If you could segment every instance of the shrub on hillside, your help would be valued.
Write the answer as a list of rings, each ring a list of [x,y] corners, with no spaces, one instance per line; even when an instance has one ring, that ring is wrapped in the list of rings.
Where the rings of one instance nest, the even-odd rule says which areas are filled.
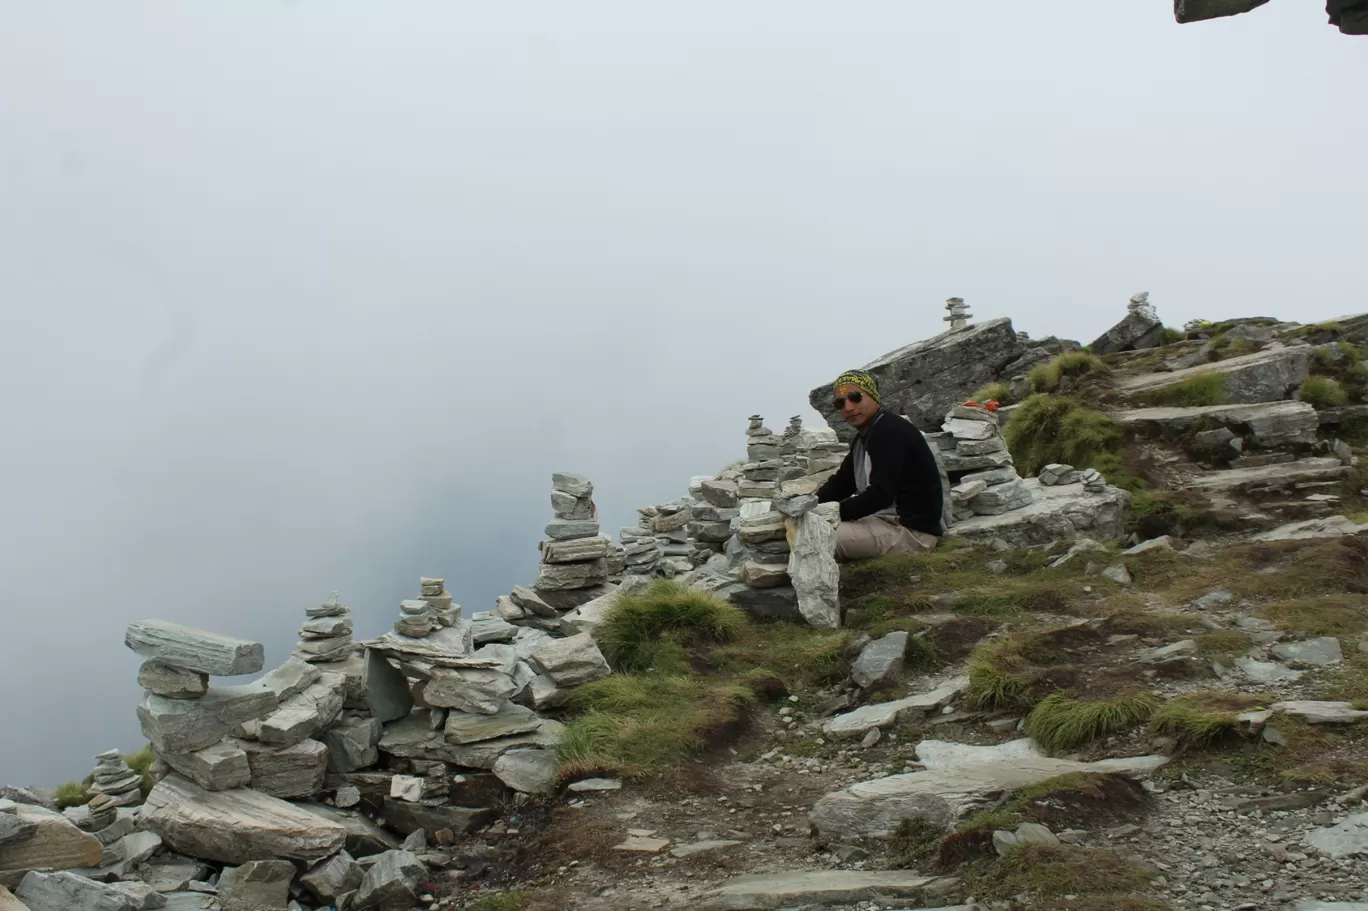
[[[595,631],[599,646],[613,669],[629,673],[650,670],[684,669],[687,665],[686,649],[692,646],[734,641],[746,625],[747,619],[740,609],[713,593],[689,589],[671,580],[657,580],[643,590],[620,596],[608,609]]]
[[[1069,464],[1079,469],[1093,467],[1106,474],[1119,471],[1124,436],[1121,426],[1109,417],[1068,397],[1035,394],[1018,405],[1002,431],[1018,471],[1024,476],[1032,476],[1049,463]]]
[[[58,786],[55,791],[54,802],[60,810],[87,804],[93,796],[88,785],[80,782],[71,781]]]
[[[1334,378],[1313,375],[1306,378],[1300,388],[1300,397],[1302,401],[1318,409],[1338,407],[1348,404],[1349,396],[1346,390]]]
[[[1010,385],[1005,382],[990,382],[979,389],[972,395],[972,400],[981,403],[996,401],[1000,404],[1005,405],[1011,404],[1013,400]]]
[[[1194,407],[1227,404],[1227,375],[1215,371],[1203,370],[1195,373],[1182,381],[1155,389],[1135,396],[1137,403],[1148,406]]]

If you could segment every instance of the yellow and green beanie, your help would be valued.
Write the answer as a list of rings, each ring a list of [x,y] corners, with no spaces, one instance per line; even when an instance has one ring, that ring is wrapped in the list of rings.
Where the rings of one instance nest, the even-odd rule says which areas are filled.
[[[879,390],[877,381],[869,372],[862,370],[849,370],[840,375],[833,385],[833,390],[845,385],[853,385],[869,396],[875,401],[879,401]]]

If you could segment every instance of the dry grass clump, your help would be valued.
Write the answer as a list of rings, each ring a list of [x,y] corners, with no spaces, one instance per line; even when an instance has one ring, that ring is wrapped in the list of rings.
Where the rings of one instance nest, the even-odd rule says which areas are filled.
[[[688,649],[701,645],[734,641],[747,625],[747,618],[741,610],[716,594],[687,588],[670,580],[657,580],[643,590],[620,596],[607,610],[594,632],[600,648],[614,669],[630,673],[657,668],[663,671],[686,669]]]

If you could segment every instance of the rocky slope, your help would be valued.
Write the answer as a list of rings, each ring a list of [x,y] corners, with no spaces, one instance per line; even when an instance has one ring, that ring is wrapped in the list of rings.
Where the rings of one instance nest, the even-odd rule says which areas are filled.
[[[259,645],[155,620],[132,625],[127,644],[146,658],[139,715],[156,759],[144,788],[116,751],[100,755],[84,801],[59,813],[44,792],[6,788],[0,801],[0,911],[70,908],[364,908],[597,909],[693,908],[1272,909],[1362,911],[1368,893],[1368,554],[1357,460],[1368,374],[1361,352],[1368,318],[1305,327],[1262,318],[1168,332],[1142,295],[1089,355],[1072,342],[1023,340],[1006,321],[962,327],[874,362],[896,405],[928,431],[946,475],[948,536],[936,553],[842,569],[838,595],[819,547],[794,546],[832,521],[805,500],[841,450],[828,431],[748,429],[748,461],[715,477],[693,479],[688,497],[650,508],[617,545],[600,536],[587,480],[558,474],[540,574],[489,612],[464,617],[439,579],[425,579],[387,634],[355,643],[349,611],[335,598],[307,610],[296,655],[247,686],[211,686],[210,677],[263,671]],[[996,411],[962,403],[988,395],[1003,402]]]

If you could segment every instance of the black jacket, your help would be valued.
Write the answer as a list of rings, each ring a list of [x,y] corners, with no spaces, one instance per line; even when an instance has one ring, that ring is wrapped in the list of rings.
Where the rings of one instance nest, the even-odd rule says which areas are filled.
[[[895,506],[899,521],[907,528],[937,537],[942,534],[943,492],[939,470],[927,441],[918,428],[909,421],[891,413],[878,412],[863,438],[872,467],[869,485],[863,493],[856,493],[854,460],[857,447],[854,443],[838,470],[816,493],[820,502],[840,501],[840,517],[848,521],[872,515],[890,506]]]

